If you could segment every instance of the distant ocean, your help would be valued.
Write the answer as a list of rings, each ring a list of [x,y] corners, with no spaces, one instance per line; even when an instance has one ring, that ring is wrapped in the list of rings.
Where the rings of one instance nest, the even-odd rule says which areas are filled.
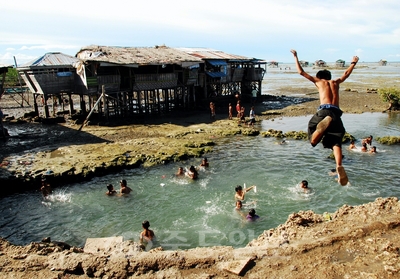
[[[262,85],[262,95],[301,95],[301,93],[308,89],[312,90],[314,89],[311,83],[297,73],[295,63],[278,63],[278,67],[273,67],[267,66]],[[377,62],[359,62],[350,77],[346,80],[344,84],[352,84],[356,86],[365,85],[369,87],[378,87],[379,84],[378,79],[384,76],[389,81],[385,86],[398,86],[400,81],[400,62],[388,62],[387,66],[382,66]],[[349,61],[343,68],[335,67],[335,62],[327,62],[328,69],[332,72],[332,77],[337,77],[341,76],[348,66]],[[322,68],[311,66],[303,67],[305,71],[312,75],[314,75]],[[291,88],[299,88],[298,92],[294,92],[294,90],[288,90]]]

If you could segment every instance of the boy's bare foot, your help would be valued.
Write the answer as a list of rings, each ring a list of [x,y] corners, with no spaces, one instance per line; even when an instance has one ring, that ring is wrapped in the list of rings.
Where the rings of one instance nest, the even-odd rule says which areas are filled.
[[[343,166],[340,166],[336,167],[336,168],[338,176],[338,181],[342,186],[346,186],[347,185],[349,180],[348,179],[347,175]]]
[[[313,147],[317,145],[323,136],[326,130],[329,126],[332,120],[332,117],[330,116],[326,116],[323,120],[319,122],[316,128],[316,130],[312,135],[311,140],[311,144]]]

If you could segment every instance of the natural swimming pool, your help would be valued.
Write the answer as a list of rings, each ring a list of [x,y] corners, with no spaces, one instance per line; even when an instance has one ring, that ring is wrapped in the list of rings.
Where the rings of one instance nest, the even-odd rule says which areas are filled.
[[[286,221],[289,214],[302,210],[312,210],[317,213],[334,212],[343,204],[356,205],[372,201],[377,197],[400,196],[398,186],[400,181],[399,146],[388,146],[375,143],[379,152],[375,155],[344,150],[344,163],[351,183],[351,187],[342,187],[327,173],[334,165],[334,161],[326,158],[331,152],[319,146],[312,148],[308,142],[287,139],[287,145],[279,145],[277,140],[273,138],[235,136],[225,140],[224,144],[216,146],[215,151],[207,155],[211,165],[208,169],[200,172],[200,177],[196,182],[172,176],[180,166],[198,165],[202,159],[196,158],[188,161],[149,168],[133,169],[56,189],[50,200],[44,200],[39,191],[16,194],[1,199],[0,235],[15,244],[26,244],[32,241],[38,241],[49,235],[53,240],[64,241],[73,245],[83,246],[87,237],[123,236],[125,240],[138,240],[142,221],[148,219],[161,244],[165,249],[183,249],[201,246],[228,245],[241,248],[265,230],[275,227]],[[370,135],[379,136],[400,136],[400,116],[396,114],[369,113],[356,115],[344,115],[343,120],[347,131],[359,139]],[[246,222],[234,209],[234,189],[237,184],[257,185],[257,192],[248,192],[246,201],[256,201],[255,209],[261,218],[256,222]],[[306,129],[309,116],[262,121],[261,130],[273,128],[285,131]],[[129,197],[110,197],[105,195],[107,183],[117,186],[120,179],[126,179],[133,192]],[[308,180],[312,191],[307,194],[296,188],[297,183],[304,179]],[[358,140],[355,145],[361,146]]]

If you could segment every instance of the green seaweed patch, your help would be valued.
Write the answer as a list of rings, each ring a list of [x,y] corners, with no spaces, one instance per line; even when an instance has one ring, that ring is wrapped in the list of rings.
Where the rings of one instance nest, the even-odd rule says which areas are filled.
[[[249,136],[258,136],[260,134],[259,130],[253,129],[246,129],[242,130],[242,135]]]
[[[285,137],[285,135],[282,131],[278,130],[270,129],[268,130],[263,132],[260,134],[264,137],[268,137],[283,138]]]
[[[346,132],[342,139],[342,143],[348,143],[352,141],[355,141],[356,140],[355,137],[350,134]]]
[[[307,140],[308,138],[308,133],[304,131],[291,131],[284,133],[283,132],[279,130],[270,129],[260,134],[264,137],[274,137],[279,139],[284,138],[289,138],[297,140]],[[350,140],[355,140],[355,137],[348,133],[345,133],[345,134],[342,140],[342,143],[346,143],[352,141]]]
[[[307,140],[308,138],[308,134],[306,132],[302,131],[290,131],[286,133],[285,132],[285,137],[288,138],[290,138],[298,140]]]
[[[279,130],[270,129],[260,134],[264,137],[274,137],[279,139],[284,138],[290,138],[298,140],[306,139],[308,138],[308,134],[306,132],[302,131],[290,131],[286,133],[283,133],[283,132]]]
[[[385,136],[383,137],[376,137],[376,141],[382,144],[390,145],[399,144],[400,142],[400,137],[392,136]]]
[[[260,113],[262,114],[260,115],[268,115],[266,116],[273,115],[281,115],[284,113],[277,111],[265,111]]]

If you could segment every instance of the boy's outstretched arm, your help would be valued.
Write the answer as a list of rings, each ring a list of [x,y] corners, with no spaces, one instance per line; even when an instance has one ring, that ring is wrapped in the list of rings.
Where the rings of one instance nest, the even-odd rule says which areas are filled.
[[[299,74],[303,76],[309,80],[314,83],[317,81],[315,77],[310,76],[309,74],[305,72],[300,64],[298,59],[296,50],[293,50],[292,48],[291,53],[292,53],[294,57],[297,70]]]
[[[343,77],[338,78],[336,81],[340,83],[344,82],[350,75],[352,72],[359,59],[359,57],[354,55],[351,63],[347,70],[346,70],[342,76]]]

